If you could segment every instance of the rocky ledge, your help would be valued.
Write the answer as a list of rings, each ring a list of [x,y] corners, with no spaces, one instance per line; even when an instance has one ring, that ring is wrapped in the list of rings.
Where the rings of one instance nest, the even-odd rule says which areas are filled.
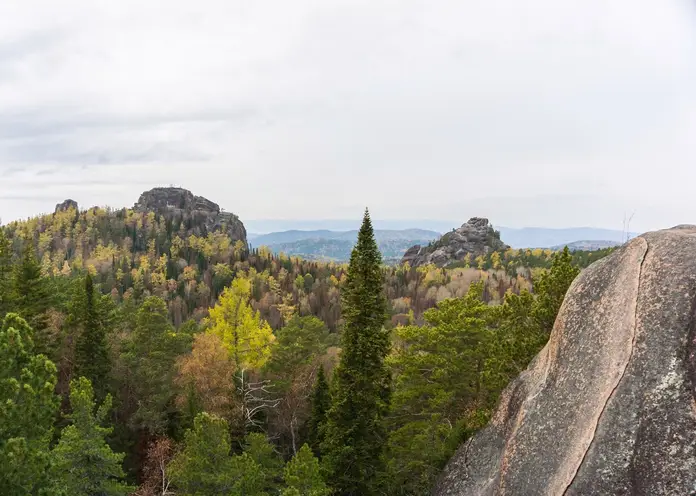
[[[148,212],[154,212],[170,220],[184,223],[188,231],[199,236],[215,231],[222,230],[233,240],[241,240],[246,244],[246,231],[243,224],[237,216],[228,212],[222,212],[219,205],[203,197],[196,196],[190,191],[182,188],[168,187],[159,187],[143,193],[134,207],[135,211]]]
[[[408,262],[411,266],[419,266],[433,263],[439,267],[444,267],[463,260],[469,254],[472,261],[477,257],[496,251],[505,251],[510,247],[501,241],[499,233],[495,231],[486,218],[474,217],[457,229],[445,234],[438,240],[427,246],[416,245],[407,250],[403,258],[402,263]]]
[[[450,462],[433,493],[437,496],[547,495],[552,496],[609,495],[696,495],[696,226],[680,226],[673,229],[641,235],[586,270],[574,281],[563,303],[548,344],[521,375],[505,391],[490,425],[465,443]]]
[[[67,199],[61,203],[57,204],[55,208],[55,213],[64,212],[66,212],[70,210],[70,209],[74,209],[75,211],[79,211],[78,204],[75,200],[69,199]]]

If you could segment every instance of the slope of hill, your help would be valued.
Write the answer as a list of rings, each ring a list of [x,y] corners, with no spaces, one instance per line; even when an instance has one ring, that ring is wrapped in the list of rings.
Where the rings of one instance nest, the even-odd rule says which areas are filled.
[[[275,330],[283,326],[289,311],[318,317],[334,332],[341,326],[340,288],[345,278],[345,265],[311,260],[321,258],[347,259],[353,244],[353,232],[332,233],[341,239],[330,240],[325,248],[313,241],[314,256],[291,257],[274,253],[268,248],[248,248],[245,237],[245,226],[234,215],[220,211],[216,204],[182,189],[165,188],[145,192],[133,208],[92,207],[81,211],[76,201],[67,200],[56,207],[55,212],[1,226],[2,233],[7,237],[15,260],[19,260],[30,244],[43,274],[60,286],[89,272],[95,285],[117,302],[130,302],[139,306],[148,296],[156,296],[162,299],[176,328],[189,319],[200,320],[216,302],[220,294],[237,277],[249,278],[253,282],[252,306]],[[403,267],[384,267],[385,288],[394,321],[402,323],[421,319],[424,312],[443,299],[462,295],[471,281],[484,278],[479,270],[461,268],[444,275],[439,269],[407,270]],[[532,267],[548,267],[551,253],[530,253],[503,258],[504,266],[489,258],[482,262],[481,268],[497,275],[486,279],[484,298],[488,301],[502,299],[508,289],[516,292],[529,287]],[[412,241],[407,239],[413,234],[380,232],[379,237],[386,261],[397,261]],[[308,248],[284,251],[296,253],[312,251]],[[413,231],[418,237],[423,232]],[[399,254],[390,260],[390,254]]]

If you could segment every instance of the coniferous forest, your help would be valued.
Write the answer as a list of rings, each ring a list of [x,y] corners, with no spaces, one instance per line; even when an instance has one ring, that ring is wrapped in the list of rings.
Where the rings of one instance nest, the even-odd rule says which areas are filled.
[[[348,264],[309,261],[234,242],[222,230],[195,234],[192,225],[177,224],[151,211],[70,208],[4,226],[0,234],[0,495],[193,495],[425,495],[460,443],[486,425],[503,389],[545,345],[566,291],[581,269],[609,252],[514,250],[487,254],[449,268],[384,266],[367,211]]]

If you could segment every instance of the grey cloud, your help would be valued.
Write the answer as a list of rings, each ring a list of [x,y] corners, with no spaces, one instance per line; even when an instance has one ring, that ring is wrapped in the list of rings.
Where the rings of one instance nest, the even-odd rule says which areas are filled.
[[[477,208],[490,211],[494,223],[513,226],[569,223],[613,227],[621,211],[638,207],[637,221],[651,229],[696,214],[696,207],[684,201],[695,179],[693,134],[696,130],[696,16],[692,2],[673,0],[657,3],[546,0],[470,2],[414,0],[241,1],[201,0],[197,3],[123,0],[114,11],[87,0],[68,6],[46,2],[41,8],[16,6],[0,14],[0,25],[15,30],[0,50],[0,170],[22,178],[22,188],[85,165],[69,192],[76,197],[82,183],[86,199],[129,205],[140,188],[112,171],[148,175],[143,185],[176,182],[204,194],[246,217],[352,217],[366,204],[390,217],[466,219]],[[572,215],[560,208],[548,209],[548,194],[561,195],[550,204],[570,206]],[[23,216],[33,211],[19,200],[11,207]],[[90,182],[111,173],[97,194]]]

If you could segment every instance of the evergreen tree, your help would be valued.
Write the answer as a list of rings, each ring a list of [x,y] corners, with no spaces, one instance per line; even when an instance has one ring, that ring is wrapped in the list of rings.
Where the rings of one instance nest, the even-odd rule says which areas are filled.
[[[137,312],[135,329],[128,345],[126,359],[132,374],[132,388],[136,397],[137,409],[131,421],[134,428],[145,431],[149,435],[161,434],[167,430],[170,417],[175,411],[174,404],[175,390],[173,383],[175,371],[175,362],[178,356],[186,351],[190,344],[191,336],[175,333],[169,319],[165,302],[157,297],[148,297]]]
[[[92,383],[97,401],[105,398],[109,388],[109,380],[111,367],[106,336],[112,310],[109,297],[102,297],[96,294],[91,275],[87,274],[83,282],[78,288],[70,305],[70,312],[69,319],[79,327],[79,332],[76,338],[75,351],[75,364],[74,375],[87,378]]]
[[[534,310],[534,316],[541,330],[548,335],[553,328],[556,318],[569,287],[581,270],[573,265],[573,257],[566,245],[563,251],[555,254],[550,270],[541,275],[534,285],[534,290],[537,295],[536,306]]]
[[[6,235],[4,229],[0,227],[0,318],[4,317],[6,313],[12,310],[12,249],[11,242]]]
[[[394,351],[388,360],[394,375],[394,390],[389,424],[391,428],[387,451],[387,469],[391,494],[427,494],[437,476],[460,442],[466,420],[466,412],[482,406],[487,407],[486,400],[489,395],[487,359],[490,359],[490,346],[492,334],[487,325],[490,307],[482,301],[483,283],[476,283],[471,285],[465,297],[440,301],[437,308],[425,312],[426,325],[398,327],[395,331],[396,343]]]
[[[318,459],[313,455],[311,450],[306,443],[285,467],[284,476],[286,487],[283,492],[283,496],[327,496],[331,493],[322,477]]]
[[[11,313],[5,317],[0,333],[0,494],[10,496],[36,495],[48,486],[47,472],[50,465],[49,446],[53,430],[53,424],[58,408],[58,398],[54,392],[57,381],[56,368],[44,355],[35,355],[31,329],[23,318]]]
[[[88,379],[82,377],[71,382],[70,401],[72,412],[68,417],[73,423],[63,429],[59,443],[52,452],[53,465],[52,478],[56,489],[72,496],[85,496],[100,495],[109,496],[128,495],[132,489],[120,481],[125,475],[121,465],[125,455],[114,453],[106,442],[106,438],[114,429],[101,427],[111,408],[112,398],[108,394],[100,407],[96,407],[92,385]]]
[[[311,397],[311,413],[308,422],[308,431],[307,433],[308,441],[313,451],[317,456],[321,456],[321,445],[324,439],[323,432],[327,414],[331,404],[331,399],[329,387],[324,370],[323,366],[320,366],[318,371],[316,380]]]
[[[185,434],[184,448],[174,459],[169,466],[171,480],[177,489],[176,494],[184,496],[207,496],[215,494],[238,494],[248,496],[259,496],[264,495],[265,478],[263,468],[248,454],[230,456],[231,444],[228,424],[224,419],[205,413],[200,413],[194,421],[194,427]]]
[[[50,357],[53,355],[53,342],[45,333],[47,325],[46,312],[51,304],[51,295],[48,280],[42,275],[41,267],[36,258],[31,240],[26,239],[24,243],[24,247],[21,259],[14,267],[12,282],[11,300],[15,311],[22,316],[34,331],[36,351],[45,354]]]
[[[367,495],[377,494],[377,476],[382,470],[382,454],[386,439],[384,420],[389,408],[390,390],[390,376],[384,360],[390,349],[389,335],[383,328],[387,313],[386,303],[382,287],[381,255],[376,244],[369,214],[366,210],[356,245],[352,252],[345,286],[342,297],[344,323],[341,358],[332,382],[332,406],[328,413],[324,441],[322,447],[323,459],[328,475],[327,479],[339,495]]]
[[[265,435],[261,433],[253,433],[248,435],[245,441],[244,454],[248,456],[261,467],[261,477],[264,481],[263,488],[264,491],[276,494],[279,483],[282,476],[283,466],[283,461],[277,453],[274,446],[270,443]]]

